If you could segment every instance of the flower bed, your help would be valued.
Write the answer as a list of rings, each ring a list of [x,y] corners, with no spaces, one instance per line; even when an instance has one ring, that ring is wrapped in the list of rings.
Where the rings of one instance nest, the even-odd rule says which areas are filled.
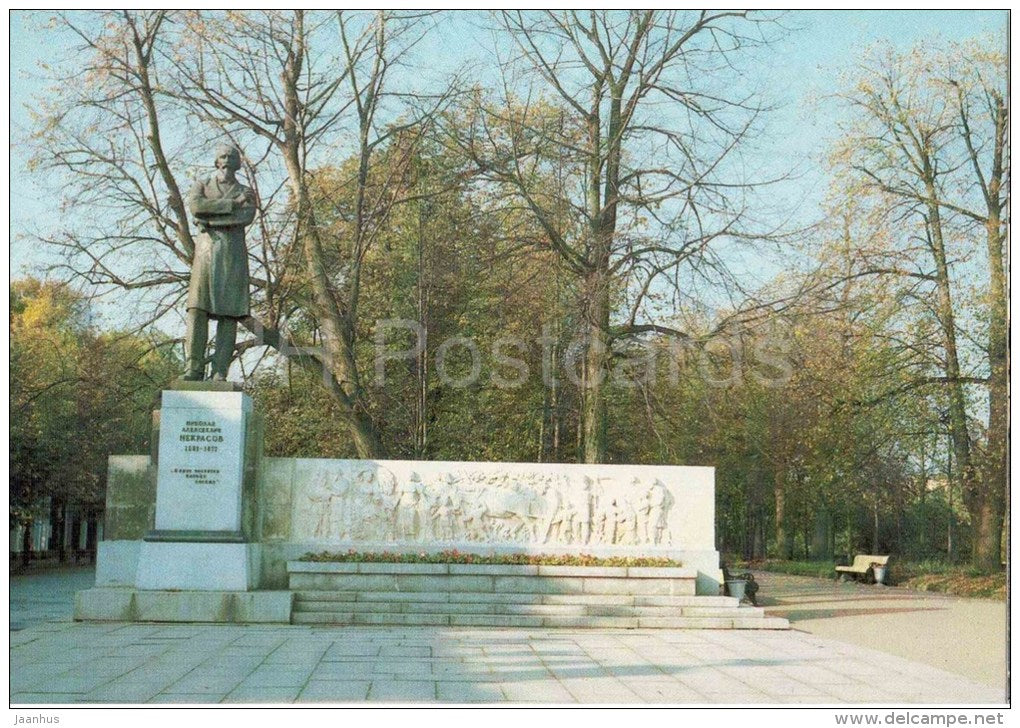
[[[464,564],[509,565],[597,566],[614,567],[683,567],[681,561],[658,557],[599,557],[587,554],[563,555],[518,553],[488,555],[461,552],[455,549],[435,553],[419,552],[415,553],[383,552],[359,552],[353,549],[345,552],[331,552],[307,553],[298,560],[309,562],[340,562],[406,563],[439,564],[443,563]]]

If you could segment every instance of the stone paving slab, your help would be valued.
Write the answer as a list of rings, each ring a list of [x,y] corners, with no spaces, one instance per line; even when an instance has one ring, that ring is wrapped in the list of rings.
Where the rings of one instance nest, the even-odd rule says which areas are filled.
[[[128,703],[356,703],[360,702],[527,703],[841,704],[866,703],[1005,703],[1005,692],[922,663],[801,632],[734,632],[711,630],[574,630],[425,627],[358,627],[120,624],[97,625],[57,622],[39,624],[11,634],[11,703]]]

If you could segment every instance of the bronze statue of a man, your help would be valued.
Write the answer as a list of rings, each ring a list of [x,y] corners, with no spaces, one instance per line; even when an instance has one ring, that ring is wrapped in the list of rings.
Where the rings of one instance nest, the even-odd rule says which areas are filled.
[[[249,315],[249,289],[248,254],[245,242],[245,227],[253,221],[255,213],[255,199],[252,190],[239,182],[235,176],[241,165],[240,151],[233,146],[221,145],[216,150],[216,172],[207,178],[198,181],[189,193],[189,207],[198,228],[187,301],[186,380],[202,380],[205,375],[205,352],[208,339],[209,317],[217,320],[216,334],[212,360],[213,380],[224,381],[233,357],[238,321]]]

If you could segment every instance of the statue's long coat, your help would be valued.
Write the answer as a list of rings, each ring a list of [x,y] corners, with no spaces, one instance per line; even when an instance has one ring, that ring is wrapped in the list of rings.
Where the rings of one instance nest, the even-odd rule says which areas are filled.
[[[248,255],[244,236],[245,227],[253,221],[255,213],[254,196],[251,189],[236,182],[220,182],[214,175],[195,184],[189,195],[189,207],[201,232],[195,238],[196,245],[192,267],[186,308],[196,308],[215,316],[241,318],[249,316],[249,288]],[[246,199],[243,205],[235,201],[242,193]]]

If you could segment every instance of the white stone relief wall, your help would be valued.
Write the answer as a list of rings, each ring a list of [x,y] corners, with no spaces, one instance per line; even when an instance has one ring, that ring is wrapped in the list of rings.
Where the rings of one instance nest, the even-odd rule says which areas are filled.
[[[290,505],[290,528],[276,537],[295,542],[342,546],[364,543],[430,547],[477,546],[548,548],[559,551],[662,553],[693,549],[714,550],[714,471],[710,468],[655,466],[604,466],[547,464],[336,460],[269,460],[273,476],[266,481],[265,504]],[[271,491],[290,485],[289,499]]]

